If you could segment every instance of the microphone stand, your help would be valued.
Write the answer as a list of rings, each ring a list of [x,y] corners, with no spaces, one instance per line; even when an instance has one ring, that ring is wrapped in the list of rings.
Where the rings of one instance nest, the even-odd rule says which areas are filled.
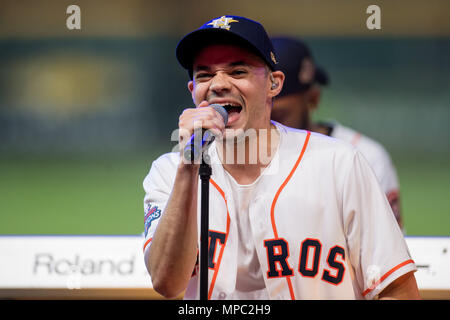
[[[209,235],[209,183],[212,172],[208,155],[202,152],[202,163],[200,164],[199,173],[201,181],[201,212],[200,235],[200,300],[208,300],[208,291],[209,287],[208,282],[208,267]]]

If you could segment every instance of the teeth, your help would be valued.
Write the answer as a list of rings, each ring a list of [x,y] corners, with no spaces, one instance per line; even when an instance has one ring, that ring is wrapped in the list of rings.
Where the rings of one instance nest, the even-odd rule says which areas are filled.
[[[226,108],[227,107],[242,107],[240,105],[234,104],[223,104],[222,106]]]

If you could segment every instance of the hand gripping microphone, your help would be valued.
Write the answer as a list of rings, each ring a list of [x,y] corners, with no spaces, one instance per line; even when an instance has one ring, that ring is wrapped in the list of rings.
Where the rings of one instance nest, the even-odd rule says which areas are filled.
[[[193,164],[197,159],[198,160],[204,148],[214,141],[214,135],[208,130],[202,129],[201,132],[194,132],[189,141],[185,147],[183,153],[184,159]],[[228,119],[228,114],[224,107],[218,104],[211,104],[210,106],[219,113],[222,117],[226,126]]]

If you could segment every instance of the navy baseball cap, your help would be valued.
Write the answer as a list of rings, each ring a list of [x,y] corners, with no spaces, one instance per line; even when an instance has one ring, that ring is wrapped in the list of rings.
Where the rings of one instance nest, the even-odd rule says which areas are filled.
[[[277,70],[281,70],[285,75],[285,79],[282,90],[277,97],[306,91],[315,83],[320,83],[319,80],[323,81],[328,80],[325,73],[325,80],[323,79],[323,73],[318,74],[312,54],[310,50],[305,43],[297,39],[286,37],[277,37],[271,39],[278,56],[279,62],[277,65]]]
[[[230,43],[245,47],[262,58],[271,70],[275,70],[277,61],[272,43],[264,28],[260,23],[244,17],[229,15],[225,15],[209,21],[204,24],[198,29],[188,34],[181,39],[176,48],[176,56],[178,61],[183,68],[187,69],[192,80],[192,74],[193,62],[196,54],[203,48],[208,45],[215,44]]]
[[[316,66],[315,73],[315,83],[318,83],[319,85],[326,86],[330,83],[330,81],[328,73],[320,66]]]

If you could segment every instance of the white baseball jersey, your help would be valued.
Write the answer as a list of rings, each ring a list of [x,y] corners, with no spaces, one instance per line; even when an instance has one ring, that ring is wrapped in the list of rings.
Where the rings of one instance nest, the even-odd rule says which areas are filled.
[[[212,174],[210,186],[209,251],[209,299],[372,299],[392,281],[416,268],[388,202],[371,168],[357,149],[345,142],[319,134],[290,128],[274,122],[280,134],[279,145],[275,156],[256,181],[250,185],[241,186],[225,171],[220,163],[214,142],[208,150],[212,160]],[[144,248],[144,255],[146,263],[152,239],[172,189],[180,154],[168,153],[155,160],[143,184],[146,194],[144,200],[146,226]],[[185,299],[199,299],[198,267],[195,269],[185,293]],[[200,183],[197,196],[200,200]],[[200,225],[200,205],[198,215]]]
[[[382,189],[386,195],[398,221],[400,219],[399,196],[399,183],[397,173],[389,154],[381,144],[374,140],[350,128],[346,127],[335,121],[329,124],[332,128],[330,136],[349,142],[359,150],[366,159],[373,170],[379,182]]]
[[[333,122],[331,136],[348,142],[355,146],[364,156],[370,165],[379,181],[382,188],[385,193],[388,194],[393,191],[399,189],[399,184],[396,170],[388,153],[382,145],[376,141],[350,128],[344,126],[337,122]]]

